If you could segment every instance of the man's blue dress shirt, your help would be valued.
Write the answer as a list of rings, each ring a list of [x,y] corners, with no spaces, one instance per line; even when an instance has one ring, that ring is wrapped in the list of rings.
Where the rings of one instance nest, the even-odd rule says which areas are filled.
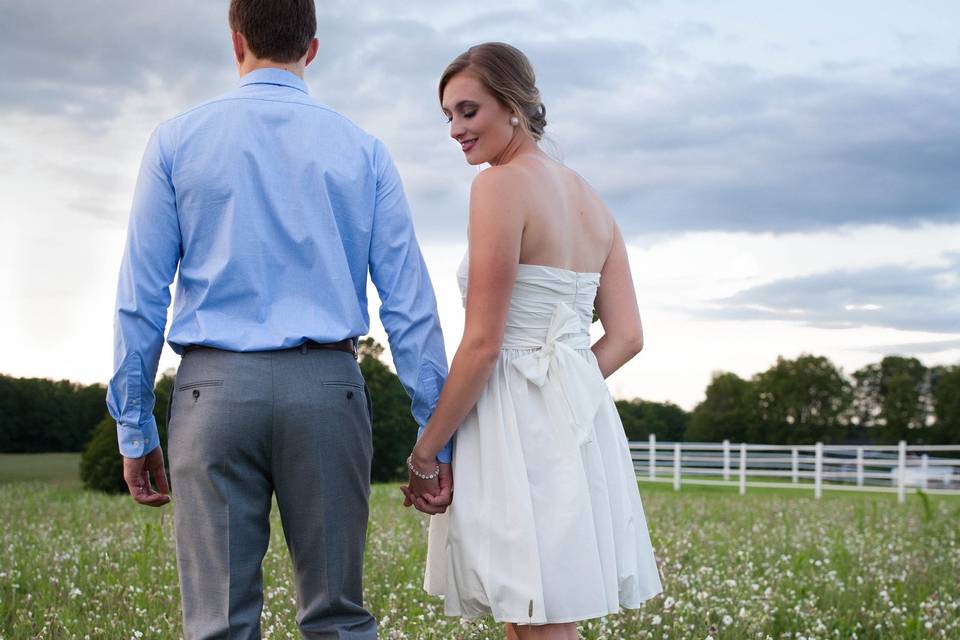
[[[119,451],[126,457],[141,457],[160,444],[153,410],[155,378],[162,346],[172,280],[180,267],[172,320],[167,341],[178,354],[189,344],[242,352],[290,348],[309,340],[326,343],[367,334],[369,326],[366,291],[368,269],[382,302],[380,313],[400,380],[412,398],[412,413],[422,429],[434,408],[448,370],[433,288],[418,246],[399,175],[384,145],[335,111],[311,98],[302,79],[282,69],[264,68],[245,74],[238,89],[201,105],[159,125],[148,142],[137,181],[118,286],[115,326],[115,373],[108,387],[107,407],[118,423]],[[438,459],[450,461],[449,444]]]

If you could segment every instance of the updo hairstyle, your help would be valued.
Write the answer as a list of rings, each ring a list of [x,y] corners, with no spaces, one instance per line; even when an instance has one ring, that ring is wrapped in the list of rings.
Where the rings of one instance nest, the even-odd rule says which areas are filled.
[[[439,82],[439,97],[442,102],[445,87],[453,76],[465,71],[470,72],[506,107],[516,114],[524,131],[535,140],[541,140],[546,126],[545,107],[540,100],[540,93],[536,86],[533,68],[526,56],[518,49],[508,44],[499,42],[490,42],[473,46],[453,60],[444,71]]]

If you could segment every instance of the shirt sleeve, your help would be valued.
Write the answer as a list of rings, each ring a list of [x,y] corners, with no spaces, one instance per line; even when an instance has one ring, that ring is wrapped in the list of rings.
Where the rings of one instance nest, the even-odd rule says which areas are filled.
[[[126,244],[119,275],[114,323],[114,374],[108,386],[107,399],[108,410],[117,423],[119,449],[123,456],[136,458],[147,454],[160,444],[153,412],[155,379],[163,343],[170,289],[181,255],[181,241],[174,190],[162,143],[162,128],[158,128],[150,138],[145,151],[136,185],[129,221]]]
[[[434,410],[447,374],[446,353],[432,285],[416,239],[408,204],[405,197],[400,177],[384,145],[377,140],[375,150],[375,162],[377,174],[377,190],[370,249],[370,274],[381,300],[380,317],[387,334],[393,359],[401,382],[412,399],[411,411],[419,426],[418,439]],[[440,462],[450,463],[452,448],[451,439],[437,457]]]

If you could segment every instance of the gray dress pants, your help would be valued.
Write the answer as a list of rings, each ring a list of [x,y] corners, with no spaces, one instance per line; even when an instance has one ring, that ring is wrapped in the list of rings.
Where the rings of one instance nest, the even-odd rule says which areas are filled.
[[[376,621],[362,604],[362,564],[367,526],[372,439],[369,395],[355,358],[341,351],[296,349],[248,354],[205,349],[187,352],[180,365],[169,409],[169,455],[185,639],[196,640],[259,638],[262,604],[262,561],[269,542],[271,501],[275,493],[287,546],[293,562],[298,609],[297,622],[304,639],[376,639]]]

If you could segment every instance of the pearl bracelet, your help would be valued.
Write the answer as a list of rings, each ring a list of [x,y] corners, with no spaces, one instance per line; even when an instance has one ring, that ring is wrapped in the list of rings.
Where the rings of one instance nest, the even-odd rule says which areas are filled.
[[[437,464],[433,473],[431,474],[423,474],[415,468],[412,459],[412,453],[407,459],[407,465],[412,474],[423,480],[431,480],[435,479],[439,476],[440,468],[439,464]]]

